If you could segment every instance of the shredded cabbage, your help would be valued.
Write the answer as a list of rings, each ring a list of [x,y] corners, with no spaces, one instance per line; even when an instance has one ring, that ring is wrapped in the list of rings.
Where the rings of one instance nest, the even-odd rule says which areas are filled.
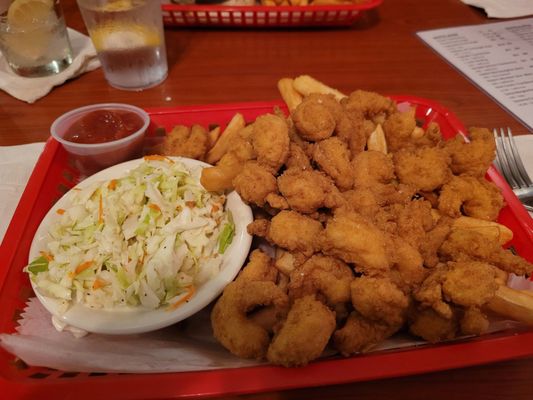
[[[146,160],[122,178],[98,183],[73,192],[70,207],[57,211],[60,218],[49,228],[50,240],[45,251],[25,268],[37,289],[45,295],[61,301],[63,312],[76,301],[96,310],[130,306],[141,306],[154,309],[167,305],[176,304],[194,293],[194,289],[217,274],[220,269],[224,252],[231,242],[235,230],[231,214],[224,206],[226,196],[206,191],[199,183],[200,169],[189,171],[184,164],[165,159]]]

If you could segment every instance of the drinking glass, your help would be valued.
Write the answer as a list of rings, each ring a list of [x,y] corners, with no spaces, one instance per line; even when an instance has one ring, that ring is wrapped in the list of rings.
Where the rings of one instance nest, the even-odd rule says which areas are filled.
[[[132,90],[141,90],[157,85],[166,78],[168,71],[160,0],[77,0],[83,19],[99,57],[106,79],[111,86],[121,89]]]
[[[0,16],[0,48],[8,64],[16,74],[27,77],[47,76],[61,72],[72,63],[72,51],[61,6],[59,0],[13,0],[8,2],[8,8]]]

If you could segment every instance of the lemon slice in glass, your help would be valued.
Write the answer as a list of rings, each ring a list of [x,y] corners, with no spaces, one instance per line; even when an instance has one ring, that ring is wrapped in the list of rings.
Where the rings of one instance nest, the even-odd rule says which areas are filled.
[[[55,17],[53,10],[53,0],[15,0],[9,7],[7,15],[7,20],[9,25],[20,29],[25,28],[23,29],[31,28],[33,24],[45,22]]]
[[[94,45],[97,51],[114,50],[120,50],[143,47],[146,46],[155,47],[160,44],[160,38],[157,30],[138,24],[115,24],[105,25],[97,27],[91,31],[91,37]]]

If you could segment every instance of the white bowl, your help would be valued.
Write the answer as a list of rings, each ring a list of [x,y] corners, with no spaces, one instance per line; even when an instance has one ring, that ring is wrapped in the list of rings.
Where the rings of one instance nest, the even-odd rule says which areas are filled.
[[[46,309],[55,317],[64,324],[90,332],[106,334],[133,334],[151,331],[171,325],[180,321],[203,309],[221,293],[227,284],[235,278],[246,259],[251,245],[252,237],[247,232],[246,226],[253,220],[252,210],[241,199],[237,192],[231,192],[227,197],[226,208],[232,212],[235,228],[235,235],[231,244],[225,252],[220,273],[213,278],[197,288],[196,292],[192,298],[175,309],[170,311],[163,308],[153,310],[140,307],[132,307],[128,309],[106,310],[91,309],[79,303],[73,304],[64,315],[60,313],[59,303],[56,299],[42,295],[32,282],[32,286],[36,295]],[[39,256],[40,251],[44,250],[49,239],[49,228],[59,217],[56,210],[61,208],[65,209],[70,202],[72,190],[64,195],[52,208],[47,214],[37,230],[30,248],[29,257],[30,262]],[[141,163],[144,159],[137,159],[116,165],[93,175],[80,183],[76,187],[83,188],[96,182],[122,177]],[[200,161],[177,157],[170,158],[181,162],[189,168],[201,168],[209,165]]]

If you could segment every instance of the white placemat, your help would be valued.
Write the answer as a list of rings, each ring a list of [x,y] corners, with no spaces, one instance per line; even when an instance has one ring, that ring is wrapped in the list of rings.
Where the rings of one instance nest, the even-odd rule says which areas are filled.
[[[488,17],[493,18],[512,18],[533,15],[533,0],[461,0],[463,3],[484,9]]]

